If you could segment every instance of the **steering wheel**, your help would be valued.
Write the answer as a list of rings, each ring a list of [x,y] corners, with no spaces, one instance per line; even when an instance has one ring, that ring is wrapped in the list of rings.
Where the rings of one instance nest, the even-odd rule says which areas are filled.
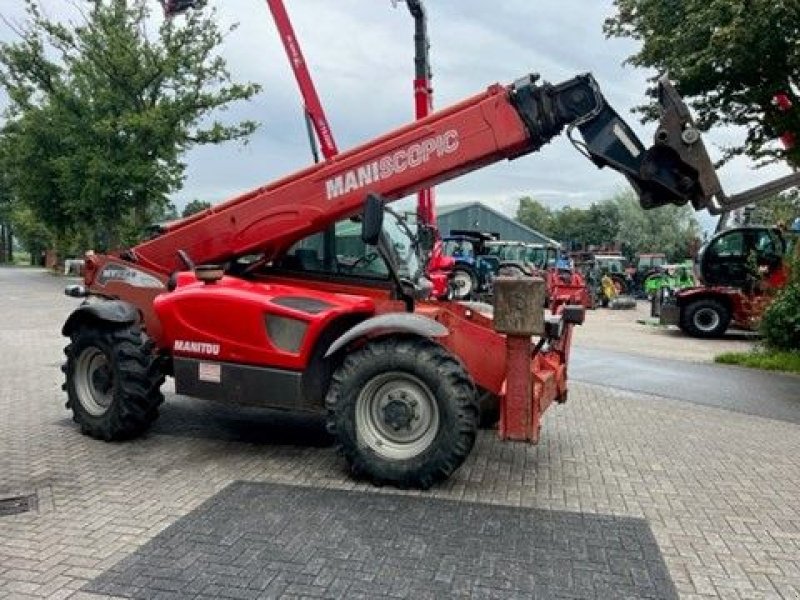
[[[351,272],[355,271],[360,265],[363,265],[363,268],[368,268],[376,260],[380,258],[379,254],[375,253],[369,253],[364,256],[360,257],[353,263],[347,267],[348,271]]]

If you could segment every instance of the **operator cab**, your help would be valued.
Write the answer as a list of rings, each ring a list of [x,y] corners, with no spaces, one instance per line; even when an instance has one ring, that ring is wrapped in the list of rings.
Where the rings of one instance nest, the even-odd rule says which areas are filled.
[[[273,260],[267,270],[278,275],[298,275],[331,283],[354,284],[394,290],[396,296],[411,305],[414,298],[425,298],[431,293],[430,284],[424,277],[425,232],[415,232],[415,223],[409,223],[409,219],[384,205],[384,201],[376,196],[372,206],[365,206],[364,214],[354,218],[341,220],[325,231],[311,235],[295,243],[282,255]]]
[[[718,285],[741,288],[745,287],[752,281],[768,277],[782,266],[783,257],[786,252],[786,242],[777,228],[758,227],[742,227],[719,233],[700,248],[695,264],[698,277],[707,285]]]

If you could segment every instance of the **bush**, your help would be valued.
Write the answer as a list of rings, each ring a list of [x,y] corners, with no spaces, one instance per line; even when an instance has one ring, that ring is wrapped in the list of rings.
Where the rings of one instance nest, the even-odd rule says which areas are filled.
[[[800,350],[800,261],[795,260],[791,266],[791,275],[788,285],[778,292],[774,300],[766,310],[761,323],[761,329],[765,343],[770,348],[787,351]]]
[[[800,373],[800,352],[767,350],[763,348],[759,348],[754,351],[739,353],[725,353],[715,357],[715,362],[724,364],[735,365],[766,370]]]

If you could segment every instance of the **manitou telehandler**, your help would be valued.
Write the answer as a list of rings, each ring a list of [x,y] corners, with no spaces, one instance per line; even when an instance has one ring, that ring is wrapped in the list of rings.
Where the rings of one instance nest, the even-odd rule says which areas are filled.
[[[424,488],[449,476],[469,454],[477,433],[480,397],[496,398],[500,409],[499,433],[503,438],[538,440],[540,416],[552,402],[566,401],[566,375],[572,327],[583,320],[583,308],[552,302],[540,335],[530,338],[525,297],[512,293],[490,313],[467,304],[428,300],[430,285],[420,273],[415,236],[386,204],[503,159],[516,159],[536,151],[563,131],[582,134],[581,150],[599,167],[608,166],[626,175],[646,209],[672,203],[719,210],[714,199],[723,198],[714,171],[686,107],[666,81],[661,82],[662,119],[652,147],[646,149],[604,99],[591,75],[585,74],[554,86],[528,75],[510,86],[493,85],[486,91],[330,159],[190,217],[166,225],[155,238],[110,255],[87,254],[83,286],[71,286],[66,293],[85,300],[64,323],[67,406],[85,434],[109,441],[140,435],[157,418],[164,376],[173,376],[177,393],[224,402],[327,415],[327,424],[354,472],[375,482]],[[533,385],[519,387],[523,371],[533,374]],[[517,403],[521,389],[527,396],[523,407]]]
[[[716,234],[699,249],[694,265],[695,277],[701,285],[682,288],[662,300],[660,311],[660,322],[664,325],[678,325],[683,332],[695,337],[708,338],[721,336],[732,325],[740,329],[755,330],[777,291],[785,286],[789,278],[788,257],[799,236],[800,232],[785,231],[772,227],[752,225],[732,228]]]

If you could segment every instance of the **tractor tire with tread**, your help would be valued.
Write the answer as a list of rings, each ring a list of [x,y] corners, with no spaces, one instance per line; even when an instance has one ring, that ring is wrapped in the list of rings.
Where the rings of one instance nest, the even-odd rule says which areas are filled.
[[[715,300],[706,298],[694,301],[681,309],[679,328],[692,336],[700,338],[712,338],[721,337],[728,328],[731,318],[730,311],[721,303]]]
[[[68,359],[62,367],[66,380],[62,387],[69,397],[65,406],[73,411],[73,420],[80,425],[82,434],[107,441],[130,439],[143,433],[158,417],[158,409],[164,398],[159,388],[165,380],[158,356],[153,353],[154,346],[139,326],[115,327],[91,324],[80,327],[71,334],[71,343],[63,349]]]
[[[479,281],[477,273],[469,267],[458,265],[451,270],[450,278],[452,289],[452,296],[457,300],[468,300],[473,298],[478,293]],[[460,281],[464,285],[458,285]]]
[[[390,337],[371,341],[348,355],[334,375],[325,401],[328,412],[327,429],[336,439],[354,475],[364,477],[379,485],[389,484],[404,488],[426,488],[449,477],[464,461],[474,445],[479,423],[480,409],[475,386],[459,361],[441,346],[427,339]]]

